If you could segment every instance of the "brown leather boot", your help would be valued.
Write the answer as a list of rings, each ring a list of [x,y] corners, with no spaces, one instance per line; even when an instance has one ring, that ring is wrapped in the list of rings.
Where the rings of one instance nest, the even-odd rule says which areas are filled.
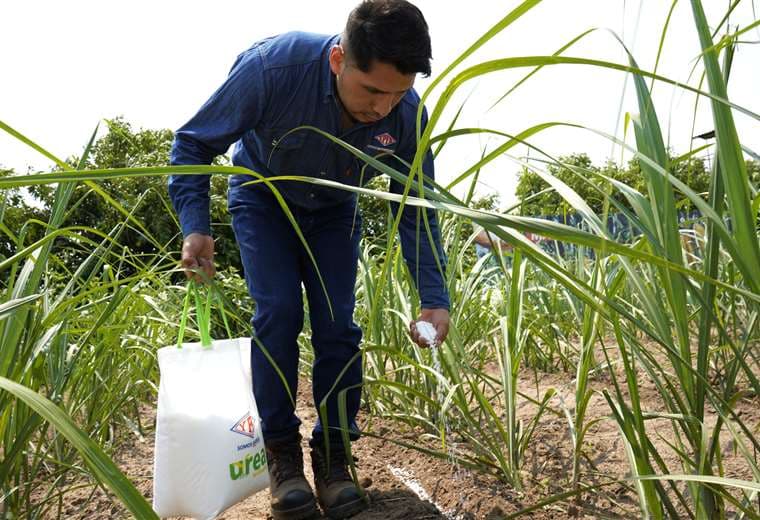
[[[330,450],[329,465],[323,446],[312,448],[311,455],[317,495],[320,505],[327,516],[332,519],[341,519],[349,517],[365,509],[367,505],[358,488],[352,479],[348,469],[344,447],[335,447]]]
[[[276,520],[303,520],[313,517],[317,512],[316,502],[311,488],[304,475],[303,466],[303,456],[300,433],[287,438],[270,441],[265,441],[270,479],[271,503],[272,516]]]

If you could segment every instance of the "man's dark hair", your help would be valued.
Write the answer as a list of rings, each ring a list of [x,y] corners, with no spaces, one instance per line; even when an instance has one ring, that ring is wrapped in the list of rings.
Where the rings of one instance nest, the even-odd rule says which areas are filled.
[[[430,75],[431,45],[428,27],[422,13],[417,7],[405,0],[364,0],[350,13],[342,39],[342,43],[349,59],[363,72],[367,72],[374,60],[394,65],[398,71],[404,74],[422,73],[425,77]]]

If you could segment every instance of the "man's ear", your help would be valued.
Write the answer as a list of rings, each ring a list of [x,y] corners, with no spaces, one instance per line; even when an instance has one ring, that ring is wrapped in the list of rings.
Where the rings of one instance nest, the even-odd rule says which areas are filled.
[[[331,70],[336,76],[342,72],[345,65],[345,53],[343,49],[340,45],[334,45],[330,50],[329,58],[329,62]]]

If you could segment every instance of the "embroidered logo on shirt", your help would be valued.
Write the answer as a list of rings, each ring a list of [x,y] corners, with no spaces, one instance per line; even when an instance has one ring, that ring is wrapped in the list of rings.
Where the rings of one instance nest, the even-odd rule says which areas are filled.
[[[378,135],[374,137],[376,140],[380,142],[383,146],[387,147],[392,144],[396,143],[396,139],[388,133],[387,132]]]

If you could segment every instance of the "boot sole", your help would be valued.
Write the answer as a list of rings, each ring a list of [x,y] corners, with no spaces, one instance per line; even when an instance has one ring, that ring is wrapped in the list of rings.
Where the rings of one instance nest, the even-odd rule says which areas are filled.
[[[328,508],[323,505],[323,509],[325,513],[329,518],[334,520],[347,518],[356,514],[366,509],[368,506],[364,499],[360,498],[351,502],[330,508]]]
[[[316,500],[312,497],[311,501],[301,506],[287,510],[279,511],[272,509],[272,515],[274,520],[304,520],[312,518],[317,515],[318,512]]]

